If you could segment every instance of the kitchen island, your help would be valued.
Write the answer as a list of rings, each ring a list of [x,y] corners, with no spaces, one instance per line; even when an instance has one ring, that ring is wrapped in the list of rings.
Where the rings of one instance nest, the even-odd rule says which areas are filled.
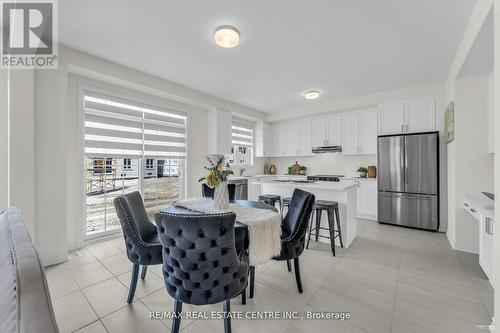
[[[356,237],[357,233],[357,183],[354,181],[330,182],[326,181],[308,182],[297,181],[255,180],[250,180],[248,187],[248,199],[257,201],[259,195],[266,194],[271,194],[280,195],[282,198],[291,197],[295,188],[296,188],[315,194],[316,200],[326,200],[338,202],[344,247],[348,247]],[[321,222],[321,227],[328,228],[327,214],[323,211]],[[328,230],[321,230],[320,235],[325,236],[329,235]],[[321,242],[330,243],[327,238],[319,237]],[[335,245],[340,246],[338,237]]]

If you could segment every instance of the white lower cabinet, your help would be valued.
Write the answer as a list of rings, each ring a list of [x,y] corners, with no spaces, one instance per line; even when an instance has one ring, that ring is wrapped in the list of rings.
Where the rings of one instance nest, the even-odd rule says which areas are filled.
[[[366,219],[377,220],[377,181],[373,180],[358,180],[358,206],[357,213],[358,217],[364,218]]]
[[[491,218],[485,217],[481,215],[480,223],[480,227],[479,256],[479,263],[481,267],[487,276],[491,283],[493,283],[493,265],[494,259],[493,255],[494,251],[493,236],[493,221]]]
[[[494,205],[493,201],[480,193],[474,193],[464,195],[463,208],[478,222],[479,232],[479,263],[484,272],[487,276],[491,284],[494,285],[494,281],[495,277],[494,272],[494,245],[493,241],[494,223],[492,217],[494,216],[494,212],[491,207]]]
[[[360,218],[376,221],[378,220],[378,200],[377,181],[374,179],[345,178],[344,178],[339,181],[344,182],[348,182],[352,183],[355,182],[357,186],[357,217]]]

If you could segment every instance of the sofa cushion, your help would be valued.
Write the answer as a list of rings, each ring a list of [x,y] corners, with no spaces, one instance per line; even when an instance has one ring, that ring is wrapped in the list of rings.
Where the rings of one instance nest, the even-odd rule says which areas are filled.
[[[0,333],[25,333],[40,332],[47,333],[58,332],[44,271],[30,237],[17,208],[9,208],[0,214],[0,296]]]

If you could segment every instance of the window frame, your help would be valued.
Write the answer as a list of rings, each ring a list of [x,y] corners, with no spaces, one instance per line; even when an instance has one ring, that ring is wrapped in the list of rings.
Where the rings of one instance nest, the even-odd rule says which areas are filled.
[[[202,110],[196,107],[148,94],[126,88],[92,80],[92,84],[87,84],[87,79],[80,77],[70,77],[70,84],[75,90],[75,97],[77,117],[77,126],[79,134],[78,147],[81,162],[80,166],[80,175],[83,175],[85,171],[85,142],[85,111],[83,103],[83,99],[86,91],[107,95],[154,107],[177,110],[186,114],[186,121],[185,128],[186,138],[185,157],[179,160],[180,164],[176,164],[180,178],[180,198],[185,199],[190,190],[189,175],[191,167],[190,142],[191,132],[191,119],[193,112]],[[82,214],[80,214],[81,218],[76,221],[76,244],[81,244],[80,246],[93,243],[98,239],[102,239],[108,237],[114,237],[121,232],[121,228],[95,234],[87,235],[86,230],[86,220],[85,177],[81,177],[80,201]],[[142,164],[139,160],[140,175],[144,173]],[[143,189],[140,178],[140,182],[139,189],[143,196]],[[153,159],[167,159],[169,158],[153,157]],[[131,156],[132,160],[138,156]],[[138,158],[142,161],[146,158]]]

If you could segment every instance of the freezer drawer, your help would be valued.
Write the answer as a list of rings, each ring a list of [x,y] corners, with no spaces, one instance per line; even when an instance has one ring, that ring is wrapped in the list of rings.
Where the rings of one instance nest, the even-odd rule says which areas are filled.
[[[438,214],[438,199],[436,195],[421,195],[379,192],[378,199],[378,214],[379,222],[424,229],[437,231],[439,225]]]

